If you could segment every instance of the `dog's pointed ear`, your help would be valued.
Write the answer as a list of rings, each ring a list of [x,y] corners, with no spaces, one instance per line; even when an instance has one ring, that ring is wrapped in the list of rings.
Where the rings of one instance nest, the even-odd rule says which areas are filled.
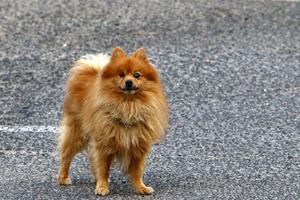
[[[134,57],[142,60],[147,62],[148,61],[148,57],[146,52],[144,48],[140,48],[136,50],[132,55]]]
[[[127,56],[127,55],[124,50],[120,47],[117,47],[112,50],[111,60],[116,60]]]

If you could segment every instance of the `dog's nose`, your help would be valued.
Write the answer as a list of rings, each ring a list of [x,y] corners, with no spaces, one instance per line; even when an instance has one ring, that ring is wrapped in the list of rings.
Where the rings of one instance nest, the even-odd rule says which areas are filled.
[[[133,84],[132,80],[126,80],[125,82],[125,86],[126,90],[132,90],[133,88]]]

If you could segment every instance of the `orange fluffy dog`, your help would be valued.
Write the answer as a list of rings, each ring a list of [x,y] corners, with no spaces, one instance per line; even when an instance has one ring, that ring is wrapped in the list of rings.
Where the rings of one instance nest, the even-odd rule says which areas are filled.
[[[120,48],[115,48],[112,53],[111,57],[102,54],[85,56],[75,62],[70,72],[64,104],[62,125],[63,129],[59,142],[61,162],[57,181],[61,184],[72,184],[68,174],[71,162],[75,155],[84,149],[88,149],[92,166],[92,171],[96,181],[95,194],[105,195],[109,193],[109,185],[108,181],[110,166],[114,160],[118,161],[126,174],[129,174],[136,192],[140,194],[151,194],[154,190],[143,183],[143,175],[147,156],[151,149],[152,144],[164,137],[164,133],[168,123],[168,111],[166,98],[164,94],[158,72],[153,65],[149,63],[145,50],[141,48],[129,56]]]

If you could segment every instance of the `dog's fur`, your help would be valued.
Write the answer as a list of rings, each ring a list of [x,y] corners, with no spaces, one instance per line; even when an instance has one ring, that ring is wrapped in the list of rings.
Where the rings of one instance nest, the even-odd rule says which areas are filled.
[[[146,186],[143,182],[143,175],[147,156],[151,148],[152,144],[163,138],[168,124],[168,111],[166,98],[164,94],[158,72],[153,65],[150,64],[145,51],[142,47],[131,55],[127,55],[121,48],[118,47],[113,50],[111,57],[102,54],[85,56],[75,62],[70,72],[63,109],[62,130],[59,140],[60,156],[61,162],[57,181],[61,184],[72,184],[68,175],[70,164],[75,155],[84,149],[88,149],[92,166],[92,171],[96,181],[96,194],[105,195],[109,193],[109,188],[108,181],[110,165],[115,160],[119,162],[124,172],[130,176],[134,187],[137,193],[142,194],[149,194],[153,192],[152,188]],[[131,80],[133,83],[134,90],[124,90],[126,80]],[[133,77],[135,72],[139,72],[140,78]]]

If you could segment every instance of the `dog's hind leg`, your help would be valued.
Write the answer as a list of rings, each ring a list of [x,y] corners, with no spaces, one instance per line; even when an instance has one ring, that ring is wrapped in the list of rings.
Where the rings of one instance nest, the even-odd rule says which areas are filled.
[[[75,155],[81,151],[86,145],[86,141],[84,139],[82,135],[80,125],[77,120],[73,116],[69,116],[65,115],[63,119],[62,126],[62,132],[59,139],[60,159],[60,166],[58,174],[58,180],[59,184],[66,185],[67,185],[71,184],[71,180],[68,175],[69,173],[69,169],[72,161]]]

